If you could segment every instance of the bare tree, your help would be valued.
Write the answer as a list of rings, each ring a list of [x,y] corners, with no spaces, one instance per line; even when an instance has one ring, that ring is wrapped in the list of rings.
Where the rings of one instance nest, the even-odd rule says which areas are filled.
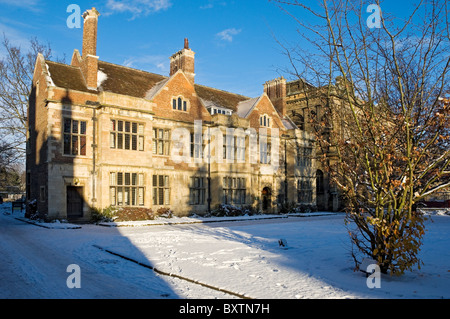
[[[0,60],[0,135],[2,155],[6,164],[23,160],[25,153],[25,145],[27,133],[27,123],[26,119],[29,96],[32,88],[32,78],[37,54],[42,53],[45,58],[51,58],[51,49],[49,44],[45,45],[41,44],[36,38],[31,39],[29,49],[25,51],[19,47],[13,45],[4,35],[2,46],[5,53],[4,58]]]
[[[323,96],[325,113],[330,115],[333,128],[331,137],[323,138],[323,118],[311,118],[315,125],[319,147],[323,150],[320,159],[327,168],[333,182],[345,196],[347,203],[347,219],[351,241],[358,249],[354,253],[355,261],[359,264],[361,255],[373,258],[384,272],[400,274],[416,265],[420,267],[419,253],[425,231],[424,216],[417,211],[417,203],[425,197],[450,186],[450,104],[447,99],[450,92],[450,43],[449,2],[442,0],[419,1],[416,5],[404,9],[410,12],[405,18],[397,18],[384,11],[374,28],[371,18],[378,18],[367,11],[371,1],[341,0],[319,1],[313,4],[309,1],[273,1],[298,22],[302,45],[301,51],[297,46],[283,45],[297,75],[314,83]],[[383,9],[383,5],[377,0],[377,9]],[[311,91],[304,91],[306,98]]]

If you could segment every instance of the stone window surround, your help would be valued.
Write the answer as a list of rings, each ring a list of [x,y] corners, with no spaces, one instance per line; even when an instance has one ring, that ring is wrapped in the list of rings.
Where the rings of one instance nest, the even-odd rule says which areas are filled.
[[[190,103],[188,99],[184,98],[184,96],[183,95],[179,95],[177,96],[173,96],[171,100],[171,106],[172,110],[176,111],[185,112],[189,112],[190,108]]]

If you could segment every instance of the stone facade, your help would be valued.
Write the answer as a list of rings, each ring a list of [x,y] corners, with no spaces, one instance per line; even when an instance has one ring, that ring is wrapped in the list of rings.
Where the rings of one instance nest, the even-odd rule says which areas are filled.
[[[27,144],[27,197],[29,201],[36,199],[38,211],[48,219],[62,218],[77,221],[89,221],[91,208],[101,209],[111,206],[149,207],[154,211],[161,207],[167,207],[180,216],[192,213],[202,214],[220,204],[230,204],[238,206],[252,206],[267,213],[279,212],[283,204],[316,205],[314,145],[313,135],[304,130],[300,130],[286,114],[286,99],[265,85],[261,96],[252,98],[196,84],[194,71],[195,57],[186,39],[183,49],[172,56],[170,74],[165,76],[103,62],[96,55],[98,12],[93,8],[83,15],[85,20],[82,55],[75,49],[70,66],[45,60],[41,54],[37,57],[28,113],[29,134]],[[231,110],[231,114],[210,113],[211,106]]]
[[[316,87],[301,79],[294,81],[285,83],[286,114],[290,116],[300,130],[316,134],[315,125],[320,122],[320,134],[322,134],[322,138],[326,138],[331,144],[326,151],[328,160],[333,162],[333,157],[336,153],[336,149],[333,146],[333,137],[344,133],[344,127],[340,121],[339,115],[345,108],[343,101],[336,92],[338,92],[340,86],[339,79],[338,79],[330,94],[328,86],[320,87]],[[318,210],[335,211],[341,210],[345,204],[340,195],[336,186],[331,183],[329,175],[320,161],[317,161],[315,174],[316,182],[316,201]],[[321,157],[323,153],[317,148],[316,156]]]

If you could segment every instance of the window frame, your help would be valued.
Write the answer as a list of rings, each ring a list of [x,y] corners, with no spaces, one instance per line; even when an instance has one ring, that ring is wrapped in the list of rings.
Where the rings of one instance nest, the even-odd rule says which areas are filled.
[[[168,175],[164,175],[152,174],[152,202],[154,206],[161,206],[170,205],[170,179]]]
[[[145,207],[145,194],[146,190],[145,181],[145,174],[140,172],[111,171],[109,174],[109,201],[111,206],[116,207]]]
[[[63,138],[62,145],[62,154],[65,156],[87,156],[87,120],[82,120],[65,117],[63,118],[62,129]],[[70,123],[70,127],[66,126],[68,120]],[[75,128],[75,122],[76,124],[76,131]],[[70,140],[66,140],[67,137]],[[74,144],[75,138],[76,142]]]
[[[190,104],[189,100],[185,98],[181,95],[174,97],[172,97],[172,110],[175,111],[188,112],[190,108]]]
[[[240,205],[245,205],[247,201],[247,197],[246,178],[244,177],[223,177],[222,182],[222,200],[223,204]]]
[[[271,162],[271,142],[267,141],[264,143],[260,142],[259,145],[260,160],[260,164],[270,164]]]
[[[313,147],[311,146],[298,146],[297,149],[297,166],[300,167],[312,167],[313,151]]]
[[[152,130],[152,153],[153,155],[162,156],[169,156],[170,154],[170,144],[171,140],[170,138],[171,134],[171,130],[170,129],[154,127]],[[159,133],[162,131],[162,135],[161,137]]]
[[[206,178],[204,177],[192,176],[190,181],[189,194],[189,205],[205,205],[206,193],[206,184],[205,182]]]
[[[313,186],[313,181],[309,178],[307,179],[301,179],[297,180],[297,202],[300,203],[308,204],[312,203],[313,199],[313,195],[314,191]]]
[[[203,150],[205,145],[205,141],[203,139],[203,134],[201,133],[199,134],[195,132],[194,133],[190,133],[190,157],[194,159],[202,159],[203,157]]]
[[[109,124],[109,133],[110,131],[109,145],[110,149],[133,151],[138,151],[143,152],[145,149],[144,142],[145,144],[145,139],[144,134],[145,126],[143,123],[130,121],[119,119],[110,119]]]
[[[271,127],[271,117],[267,114],[264,114],[260,115],[260,122],[259,120],[260,127],[264,127],[269,128]]]

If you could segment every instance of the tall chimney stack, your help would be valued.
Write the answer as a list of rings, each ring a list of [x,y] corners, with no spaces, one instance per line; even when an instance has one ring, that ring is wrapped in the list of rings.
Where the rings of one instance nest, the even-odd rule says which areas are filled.
[[[170,76],[171,76],[181,69],[185,74],[187,78],[188,78],[192,85],[194,85],[195,75],[194,70],[195,72],[195,53],[189,47],[189,42],[187,38],[184,38],[184,48],[170,57]]]
[[[283,76],[266,82],[264,85],[264,91],[267,95],[271,101],[274,106],[283,118],[286,114],[286,80]]]
[[[81,66],[82,70],[88,89],[96,90],[97,88],[98,57],[96,54],[97,40],[97,29],[99,12],[94,8],[86,11],[83,15],[84,22],[83,29],[83,37],[82,58],[82,62]]]

